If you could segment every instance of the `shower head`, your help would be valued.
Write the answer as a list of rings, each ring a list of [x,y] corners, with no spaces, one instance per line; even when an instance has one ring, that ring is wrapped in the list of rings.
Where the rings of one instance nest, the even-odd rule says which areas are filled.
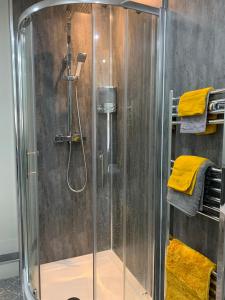
[[[77,67],[75,76],[77,80],[78,79],[79,79],[81,71],[82,66],[85,62],[87,57],[87,54],[85,53],[80,52],[79,54],[78,52],[77,59]]]

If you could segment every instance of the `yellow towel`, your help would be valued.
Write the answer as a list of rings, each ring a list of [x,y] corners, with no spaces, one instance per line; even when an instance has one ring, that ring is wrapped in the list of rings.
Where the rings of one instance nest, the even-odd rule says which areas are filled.
[[[167,249],[166,270],[166,277],[167,281],[166,288],[166,300],[208,300],[209,298],[210,277],[211,273],[216,267],[216,265],[203,255],[187,246],[178,240],[174,239],[170,243]]]
[[[181,117],[188,116],[201,115],[205,112],[206,106],[206,101],[208,94],[212,89],[213,91],[213,87],[207,87],[209,88],[198,89],[200,90],[191,91],[184,93],[180,98],[178,106],[178,116]]]
[[[198,171],[201,166],[203,162],[207,160],[206,158],[195,156],[181,155],[183,156],[180,156],[176,159],[174,164],[172,173],[168,181],[168,187],[172,188],[180,192],[182,192],[189,195],[192,195],[196,183],[197,175]]]

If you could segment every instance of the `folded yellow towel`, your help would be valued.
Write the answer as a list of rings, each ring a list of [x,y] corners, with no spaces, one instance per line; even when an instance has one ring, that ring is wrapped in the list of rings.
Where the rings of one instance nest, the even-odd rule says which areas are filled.
[[[213,87],[207,87],[209,88],[198,89],[200,90],[191,91],[184,93],[180,98],[178,106],[178,116],[182,117],[187,116],[201,115],[205,112],[206,106],[207,101],[206,101],[208,94],[212,89],[213,91]]]
[[[183,155],[181,156],[180,156],[176,159],[174,164],[172,173],[168,181],[168,187],[184,193],[192,196],[196,181],[198,171],[202,164],[204,162],[208,159],[205,158],[196,156]]]
[[[216,265],[203,255],[187,246],[178,240],[174,239],[170,243],[167,249],[166,270],[166,300],[208,300],[209,298],[210,277],[212,272],[216,267]]]

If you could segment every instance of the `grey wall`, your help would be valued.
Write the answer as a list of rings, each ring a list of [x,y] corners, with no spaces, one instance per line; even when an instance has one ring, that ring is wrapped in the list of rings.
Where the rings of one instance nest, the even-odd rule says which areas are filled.
[[[92,14],[79,13],[75,8],[72,26],[72,36],[73,50],[75,57],[78,52],[87,52],[87,57],[78,86],[78,93],[83,134],[86,138],[85,149],[87,159],[88,179],[87,186],[84,192],[77,194],[69,191],[66,182],[66,172],[68,156],[68,144],[54,145],[54,134],[66,134],[67,118],[66,81],[58,80],[60,72],[61,63],[66,51],[65,16],[63,7],[57,7],[43,11],[35,17],[34,29],[36,73],[36,91],[38,146],[40,155],[38,159],[39,173],[39,201],[41,256],[43,262],[78,256],[93,252],[93,209],[92,186],[92,107],[93,103],[92,88]],[[101,189],[97,198],[97,238],[98,252],[110,248],[110,220],[109,201],[105,189]],[[72,150],[72,160],[70,178],[73,186],[81,186],[84,179],[83,161],[81,148],[80,144],[74,144]],[[107,22],[110,18],[103,6],[96,8],[96,14],[103,17],[99,19],[96,15],[98,21],[96,26],[102,29],[99,33],[102,43],[108,35]],[[97,133],[98,151],[104,151],[106,138],[105,131],[100,129],[105,127],[105,120],[99,120]],[[97,86],[105,84],[107,74],[99,61],[94,74]],[[105,52],[97,51],[97,62],[109,52],[107,41],[105,47],[101,47]],[[78,131],[78,123],[74,101],[74,131]]]
[[[224,88],[225,84],[225,55],[223,49],[225,48],[224,31],[225,22],[224,17],[225,10],[224,1],[220,0],[211,1],[209,0],[196,0],[192,1],[184,0],[170,0],[168,18],[167,51],[166,94],[167,100],[169,97],[169,90],[173,89],[176,97],[186,91],[208,86],[214,86],[214,88]],[[193,218],[189,218],[173,208],[172,213],[172,232],[174,236],[180,239],[195,249],[201,252],[216,262],[218,231],[218,224],[203,217],[199,216]],[[204,136],[180,135],[178,131],[174,134],[174,157],[183,154],[192,154],[207,157],[216,163],[218,167],[221,167],[222,130],[221,125],[214,136]]]

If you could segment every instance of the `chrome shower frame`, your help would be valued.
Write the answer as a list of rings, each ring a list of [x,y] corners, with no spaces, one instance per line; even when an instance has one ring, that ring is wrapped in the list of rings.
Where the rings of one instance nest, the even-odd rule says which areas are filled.
[[[22,121],[25,116],[20,107],[20,83],[22,79],[22,75],[18,66],[19,62],[18,58],[18,54],[21,50],[21,45],[18,38],[20,30],[23,26],[24,21],[30,18],[32,14],[46,8],[59,5],[74,4],[96,4],[113,5],[151,14],[158,16],[157,51],[157,59],[156,96],[156,113],[157,135],[161,137],[156,140],[156,153],[160,153],[159,157],[157,156],[155,175],[156,180],[154,185],[155,196],[157,200],[155,209],[156,213],[155,239],[154,252],[160,254],[156,260],[154,256],[154,279],[153,300],[164,300],[164,262],[166,234],[166,226],[165,222],[167,215],[165,201],[165,188],[163,188],[166,178],[162,176],[162,171],[167,169],[168,147],[167,148],[168,141],[165,137],[167,132],[168,116],[167,118],[168,104],[165,100],[164,90],[165,72],[165,43],[166,21],[166,13],[167,1],[165,0],[162,8],[151,7],[131,1],[109,0],[88,0],[84,1],[74,0],[44,0],[33,5],[24,11],[19,18],[17,29],[17,36],[15,36],[13,21],[13,9],[12,0],[8,0],[10,4],[11,36],[13,71],[14,93],[14,113],[15,125],[16,145],[17,167],[18,214],[20,249],[20,265],[21,283],[27,300],[35,300],[34,296],[28,285],[27,280],[28,276],[27,272],[28,268],[26,260],[24,260],[25,247],[24,240],[24,235],[27,231],[26,225],[22,221],[25,215],[24,209],[21,205],[23,196],[24,184],[21,173],[24,163],[23,157],[24,153],[21,154],[20,146],[21,144],[21,132],[23,129],[23,123]],[[97,157],[95,148],[96,144],[96,130],[93,128],[93,157]],[[93,192],[93,202],[96,198],[96,192],[94,187]],[[93,181],[96,182],[96,178],[93,174]],[[94,160],[93,164],[95,167],[96,163]]]

